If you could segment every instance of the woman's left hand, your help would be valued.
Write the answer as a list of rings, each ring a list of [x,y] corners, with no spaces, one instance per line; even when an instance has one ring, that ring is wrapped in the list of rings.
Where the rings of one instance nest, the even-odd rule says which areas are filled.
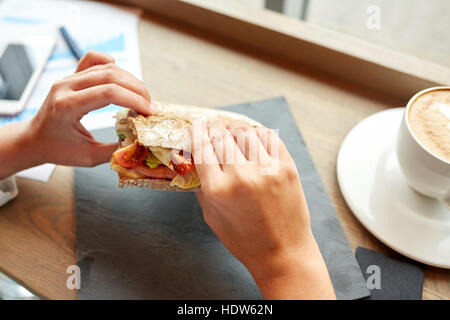
[[[80,62],[76,73],[56,82],[51,89],[42,107],[29,126],[30,135],[38,147],[35,151],[44,163],[49,162],[59,164],[75,166],[93,166],[108,161],[117,147],[117,143],[111,143],[105,144],[97,142],[87,130],[80,123],[81,118],[90,111],[104,107],[112,103],[121,106],[135,110],[140,113],[148,115],[153,112],[151,105],[151,97],[142,82],[129,73],[115,65],[113,58],[105,54],[90,51]]]
[[[11,124],[0,128],[0,134],[2,141],[0,148],[0,178],[6,177],[18,171],[44,163],[52,163],[73,166],[84,166],[91,167],[108,161],[117,147],[117,143],[104,144],[96,141],[80,122],[81,118],[89,112],[103,107],[112,103],[121,106],[132,109],[144,115],[152,114],[156,110],[151,104],[151,97],[142,82],[129,73],[115,65],[114,60],[111,56],[101,53],[90,51],[82,58],[75,73],[55,83],[39,111],[34,118],[29,121]]]

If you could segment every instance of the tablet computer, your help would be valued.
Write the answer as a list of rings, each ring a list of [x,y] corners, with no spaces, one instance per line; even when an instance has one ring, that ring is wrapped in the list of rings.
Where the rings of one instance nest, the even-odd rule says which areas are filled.
[[[22,111],[31,94],[33,89],[53,50],[55,45],[55,35],[37,35],[29,36],[9,33],[0,37],[0,115],[13,115]]]

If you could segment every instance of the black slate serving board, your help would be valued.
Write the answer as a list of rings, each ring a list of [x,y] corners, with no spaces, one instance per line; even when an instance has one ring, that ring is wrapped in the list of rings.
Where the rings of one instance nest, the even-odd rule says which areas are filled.
[[[110,170],[108,163],[94,168],[75,168],[75,192],[77,216],[77,252],[81,275],[80,299],[260,299],[261,295],[245,267],[232,256],[203,221],[201,210],[194,194],[142,189],[121,189],[117,187],[118,179],[115,173]],[[311,214],[312,229],[329,270],[338,299],[358,299],[369,295],[364,278],[343,231],[284,97],[266,100],[230,106],[222,109],[243,113],[270,128],[278,129],[281,137],[287,146],[299,170]],[[116,140],[114,128],[93,131],[94,136],[101,141],[112,141]]]

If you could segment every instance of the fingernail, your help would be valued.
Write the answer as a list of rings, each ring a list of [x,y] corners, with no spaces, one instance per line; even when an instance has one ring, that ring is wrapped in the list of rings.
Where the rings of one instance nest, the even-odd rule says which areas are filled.
[[[159,109],[158,105],[154,102],[151,102],[149,106],[150,113],[154,114],[158,113]]]

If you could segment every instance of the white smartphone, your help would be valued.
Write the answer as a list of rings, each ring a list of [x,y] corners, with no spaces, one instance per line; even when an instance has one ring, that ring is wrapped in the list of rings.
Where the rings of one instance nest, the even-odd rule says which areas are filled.
[[[55,47],[55,35],[38,35],[26,36],[18,34],[2,34],[0,41],[0,115],[13,115],[22,111],[26,104],[38,79]]]

